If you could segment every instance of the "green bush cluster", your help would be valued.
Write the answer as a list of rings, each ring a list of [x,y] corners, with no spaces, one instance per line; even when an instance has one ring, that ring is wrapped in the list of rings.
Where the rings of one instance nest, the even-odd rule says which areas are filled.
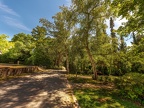
[[[115,82],[113,81],[118,77],[114,76],[102,76],[104,75],[98,77],[98,81],[101,81],[109,83]]]
[[[133,99],[131,100],[142,102],[140,103],[144,104],[144,74],[136,73],[128,73],[119,78],[115,79],[115,83],[116,87],[120,90],[119,92],[121,96],[123,96],[125,98]]]

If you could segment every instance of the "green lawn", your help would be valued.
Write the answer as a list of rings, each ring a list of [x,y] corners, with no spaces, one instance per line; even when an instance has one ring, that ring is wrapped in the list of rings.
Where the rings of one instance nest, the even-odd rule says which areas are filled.
[[[81,108],[142,108],[141,106],[131,101],[122,99],[118,94],[117,91],[112,83],[106,83],[102,81],[95,81],[90,78],[92,77],[80,76],[77,78],[73,76],[69,76],[68,78],[71,83],[72,83],[74,91],[74,95],[75,95],[78,101]]]

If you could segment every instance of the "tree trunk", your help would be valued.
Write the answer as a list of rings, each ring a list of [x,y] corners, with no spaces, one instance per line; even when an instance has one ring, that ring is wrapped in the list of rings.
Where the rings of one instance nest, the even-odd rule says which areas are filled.
[[[61,58],[59,53],[58,55],[57,53],[57,55],[54,61],[54,67],[55,65],[58,69],[60,66]]]
[[[132,32],[133,39],[133,43],[137,45],[137,40],[134,32]]]
[[[94,75],[93,79],[96,80],[98,76],[97,74],[96,65],[93,57],[88,46],[88,43],[86,46],[86,50],[88,54],[92,67],[93,75]]]
[[[59,54],[57,58],[57,65],[59,69],[61,62],[61,54]]]
[[[69,75],[69,62],[68,53],[66,53],[66,69]]]
[[[20,64],[18,59],[17,64],[19,65]]]
[[[87,15],[87,17],[86,21],[87,25],[85,32],[84,30],[85,34],[84,35],[85,47],[90,60],[92,67],[93,75],[94,73],[93,79],[96,80],[98,76],[97,74],[96,65],[93,57],[90,50],[89,45],[89,37],[88,39],[89,35],[89,31],[91,27],[90,14],[89,12]]]

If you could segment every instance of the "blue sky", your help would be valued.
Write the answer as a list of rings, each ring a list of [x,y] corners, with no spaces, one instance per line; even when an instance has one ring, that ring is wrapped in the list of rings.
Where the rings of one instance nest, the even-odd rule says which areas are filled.
[[[15,34],[23,32],[23,33],[30,34],[33,28],[39,25],[39,19],[41,18],[45,18],[51,21],[52,16],[54,16],[57,12],[61,11],[59,10],[59,6],[66,5],[70,5],[70,0],[0,0],[0,34],[5,34],[11,37],[9,38],[12,38]]]
[[[10,37],[9,40],[13,37],[13,35],[23,32],[23,33],[30,34],[33,28],[40,24],[39,21],[40,18],[45,18],[49,20],[50,21],[52,21],[52,16],[53,16],[58,12],[60,11],[59,6],[65,5],[68,6],[70,5],[70,1],[72,0],[0,0],[0,34],[5,34],[9,36]],[[115,22],[115,28],[117,29],[121,24],[121,23],[126,21],[124,18],[123,20],[117,19]],[[110,34],[110,29],[107,29],[107,33]],[[109,20],[106,21],[107,25],[109,25]],[[126,43],[130,44],[130,42],[128,42]]]

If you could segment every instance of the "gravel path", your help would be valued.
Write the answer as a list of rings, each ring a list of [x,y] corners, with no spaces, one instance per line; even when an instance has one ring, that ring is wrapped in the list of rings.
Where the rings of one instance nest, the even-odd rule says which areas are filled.
[[[22,77],[13,79],[0,83],[0,108],[78,108],[76,103],[75,102],[75,98],[72,94],[72,91],[70,86],[65,76],[64,72],[50,71],[52,72],[44,72],[36,73],[33,75],[29,75]]]

